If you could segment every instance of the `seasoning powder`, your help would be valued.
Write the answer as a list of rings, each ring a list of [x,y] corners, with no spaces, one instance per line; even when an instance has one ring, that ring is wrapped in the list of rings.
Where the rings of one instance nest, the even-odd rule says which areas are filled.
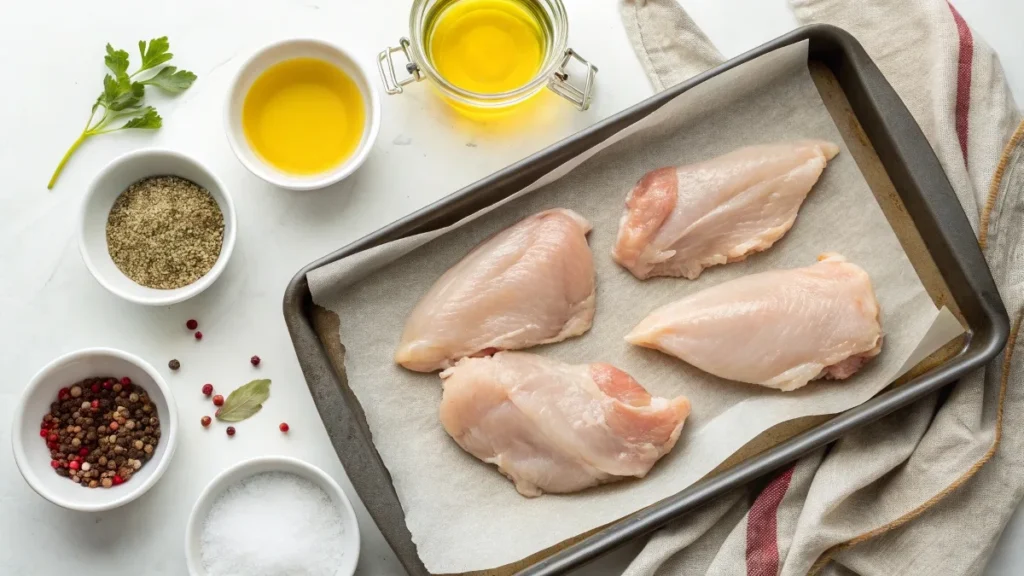
[[[191,284],[210,271],[219,256],[224,236],[224,218],[217,203],[208,191],[191,181],[175,176],[159,176],[145,179],[133,184],[117,198],[108,216],[106,231],[108,251],[115,264],[125,275],[142,286],[159,289],[175,289]]]
[[[229,487],[215,500],[203,525],[200,556],[205,571],[212,576],[275,576],[289,574],[300,574],[306,576],[334,576],[341,565],[344,555],[342,544],[346,528],[339,510],[327,494],[316,484],[291,473],[271,472],[254,475]]]

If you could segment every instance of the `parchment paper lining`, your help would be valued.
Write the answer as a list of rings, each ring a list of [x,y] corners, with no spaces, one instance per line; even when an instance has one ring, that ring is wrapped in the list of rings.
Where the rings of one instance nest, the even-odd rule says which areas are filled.
[[[563,166],[511,198],[449,228],[400,240],[317,269],[307,276],[315,303],[338,313],[348,381],[365,412],[376,447],[391,474],[421,559],[432,573],[457,573],[503,566],[642,508],[691,485],[760,433],[781,422],[804,416],[836,413],[864,402],[963,330],[954,317],[932,303],[836,129],[808,73],[806,42],[775,51],[720,75],[684,93],[658,111]],[[498,471],[465,454],[443,431],[436,415],[441,390],[439,377],[408,372],[394,365],[392,357],[407,314],[435,280],[481,240],[530,214],[551,207],[568,207],[581,213],[595,225],[589,237],[598,274],[598,309],[593,329],[585,336],[532,351],[569,362],[607,361],[630,373],[656,396],[687,395],[695,407],[677,447],[642,480],[623,482],[571,495],[524,499]],[[732,278],[764,270],[809,265],[823,251],[836,251],[866,269],[876,286],[886,338],[884,352],[849,382],[817,383],[788,394],[717,379],[662,354],[626,345],[621,337],[653,308]],[[770,250],[740,263],[710,268],[697,280],[661,279],[639,282],[609,259],[625,194],[643,173],[661,166],[695,162],[742,146],[798,138],[824,138],[840,144],[842,151],[830,164],[803,206],[793,230]]]

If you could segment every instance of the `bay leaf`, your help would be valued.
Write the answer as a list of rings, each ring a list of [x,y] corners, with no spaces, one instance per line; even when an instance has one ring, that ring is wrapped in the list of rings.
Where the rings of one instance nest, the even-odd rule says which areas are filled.
[[[267,379],[257,379],[243,385],[231,392],[220,409],[216,413],[217,420],[225,422],[240,422],[258,413],[262,407],[262,403],[268,399],[270,390],[271,380]]]

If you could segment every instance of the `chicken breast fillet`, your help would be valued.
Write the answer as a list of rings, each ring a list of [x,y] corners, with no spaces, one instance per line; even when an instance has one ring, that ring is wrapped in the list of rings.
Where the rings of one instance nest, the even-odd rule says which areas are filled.
[[[487,358],[467,358],[441,374],[444,389],[439,416],[446,431],[465,450],[484,462],[497,465],[522,495],[532,497],[544,493],[568,493],[627,477],[644,477],[655,463],[674,447],[691,406],[683,396],[670,400],[652,396],[627,373],[607,364],[570,365],[528,353],[503,352]]]
[[[748,255],[768,249],[792,227],[802,203],[830,160],[840,151],[836,145],[825,141],[808,140],[746,147],[707,161],[685,166],[657,169],[645,175],[629,193],[613,253],[614,260],[641,279],[657,276],[680,276],[695,280],[706,267],[745,259]]]
[[[817,264],[803,268],[765,272],[742,277],[696,293],[655,310],[624,338],[632,344],[660,350],[719,377],[788,391],[797,389],[818,378],[841,380],[850,376],[882,350],[882,332],[879,319],[880,311],[869,277],[864,270],[835,254],[823,254]]]
[[[595,274],[592,257],[586,238],[591,226],[582,216],[568,209],[553,209],[530,216],[480,244],[438,279],[408,317],[395,358],[396,363],[415,371],[428,372],[449,367],[460,358],[554,342],[585,333],[591,326],[595,310]]]

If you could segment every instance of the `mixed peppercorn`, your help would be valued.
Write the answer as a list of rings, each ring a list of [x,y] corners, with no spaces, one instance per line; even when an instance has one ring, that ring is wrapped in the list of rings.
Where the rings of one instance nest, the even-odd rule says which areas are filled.
[[[156,408],[146,391],[126,377],[119,379],[106,377],[87,379],[60,390],[48,413],[41,419],[40,434],[50,451],[52,467],[57,474],[83,486],[93,488],[101,487],[109,488],[127,481],[154,455],[161,434],[159,417]]]

